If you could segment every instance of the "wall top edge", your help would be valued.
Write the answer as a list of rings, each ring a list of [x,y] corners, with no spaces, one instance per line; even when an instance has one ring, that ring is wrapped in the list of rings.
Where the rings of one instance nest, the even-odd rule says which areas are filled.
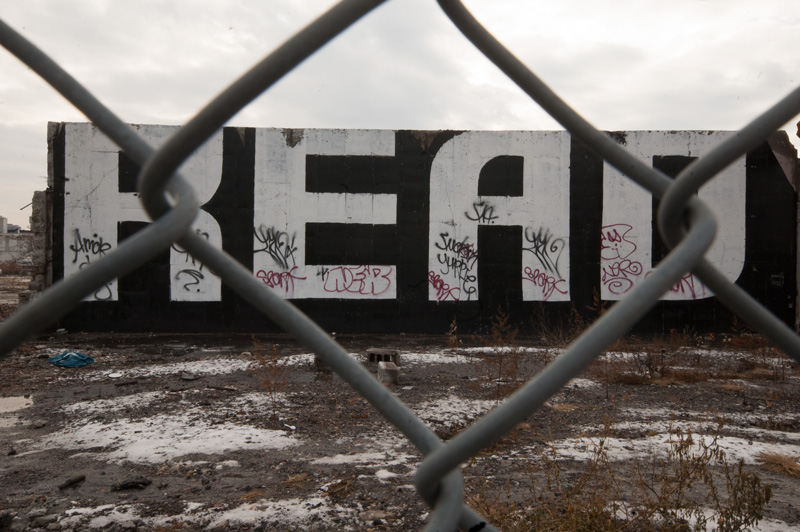
[[[528,129],[524,130],[516,129],[447,129],[371,128],[299,127],[253,126],[227,125],[222,129],[249,129],[279,131],[384,131],[420,133],[458,133],[467,131],[474,132],[495,132],[499,133],[528,132],[552,132],[559,133],[568,132],[564,129]],[[685,133],[702,134],[735,133],[736,130],[687,129],[683,130],[671,129],[635,129],[631,130],[599,130],[608,134],[620,133],[657,133],[678,134]],[[127,124],[135,129],[143,127],[180,127],[182,124]],[[48,122],[48,124],[69,125],[87,125],[91,122]],[[773,134],[786,136],[786,131],[779,130]]]

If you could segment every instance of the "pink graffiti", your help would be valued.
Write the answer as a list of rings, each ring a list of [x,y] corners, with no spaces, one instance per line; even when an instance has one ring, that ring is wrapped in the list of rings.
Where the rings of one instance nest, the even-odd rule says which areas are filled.
[[[671,292],[684,295],[688,294],[692,299],[705,298],[706,296],[706,288],[704,284],[696,279],[696,278],[692,273],[688,273],[683,277],[674,285],[670,289]],[[646,277],[647,277],[654,272],[652,270],[647,273]]]
[[[538,269],[533,270],[529,267],[524,267],[522,280],[533,282],[535,286],[542,288],[544,299],[548,300],[555,291],[563,295],[567,294],[567,290],[562,290],[559,286],[566,281],[563,279],[557,279]]]
[[[601,259],[608,260],[625,259],[635,252],[637,248],[634,242],[627,238],[627,234],[632,230],[632,226],[627,224],[612,224],[601,228]]]
[[[436,297],[437,301],[445,301],[447,300],[458,301],[460,297],[460,288],[455,287],[451,288],[450,285],[444,282],[439,275],[432,271],[430,271],[428,275],[429,283],[433,286],[436,291]]]
[[[696,286],[696,280],[695,276],[689,273],[679,280],[670,290],[675,293],[686,294],[686,293],[690,294],[692,299],[696,299],[699,297],[705,297],[705,285],[698,281]],[[700,295],[697,293],[700,292]]]
[[[387,292],[391,285],[390,275],[393,271],[391,267],[374,266],[362,265],[364,266],[351,267],[341,266],[330,269],[324,272],[324,282],[323,289],[330,293],[350,293],[377,296]]]
[[[289,295],[293,294],[295,285],[295,281],[306,280],[306,277],[300,277],[294,274],[294,272],[299,266],[295,266],[289,271],[270,271],[260,270],[255,274],[265,284],[271,288],[283,289],[285,293]]]
[[[602,274],[601,281],[612,294],[619,295],[626,293],[633,287],[634,282],[632,278],[642,275],[643,267],[640,261],[623,260],[611,263],[602,267]]]

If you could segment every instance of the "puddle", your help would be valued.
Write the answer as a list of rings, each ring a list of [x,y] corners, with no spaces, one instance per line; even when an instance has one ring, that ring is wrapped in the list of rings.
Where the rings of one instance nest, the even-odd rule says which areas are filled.
[[[29,407],[33,404],[33,400],[30,396],[26,397],[22,396],[16,396],[12,397],[0,397],[0,414],[14,412]]]

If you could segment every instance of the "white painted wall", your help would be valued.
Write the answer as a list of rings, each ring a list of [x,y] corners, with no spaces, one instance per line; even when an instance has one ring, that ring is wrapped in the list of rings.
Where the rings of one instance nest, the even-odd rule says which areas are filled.
[[[306,193],[305,155],[333,155],[394,156],[395,131],[339,130],[305,130],[298,142],[290,141],[281,129],[257,129],[256,133],[255,166],[254,250],[269,248],[269,252],[257,250],[254,255],[254,274],[282,297],[295,299],[314,298],[339,299],[396,299],[396,265],[307,265],[305,259],[305,223],[396,224],[397,197],[393,194]]]
[[[522,292],[524,301],[569,301],[569,168],[570,138],[566,132],[530,131],[526,132],[465,132],[446,142],[435,156],[431,171],[429,250],[429,301],[463,301],[479,299],[478,286],[478,225],[520,226],[524,229],[520,247],[532,249],[522,253]],[[491,160],[504,155],[523,157],[523,195],[519,197],[478,197],[478,183],[481,169]],[[526,235],[535,242],[527,242]]]
[[[603,248],[601,252],[601,297],[605,300],[620,300],[652,271],[652,223],[654,214],[650,194],[605,162],[604,167],[603,222]],[[743,156],[699,190],[699,196],[716,216],[718,224],[717,239],[706,255],[707,259],[714,264],[733,282],[738,278],[743,268],[745,253],[745,198],[746,176],[745,160]],[[642,161],[652,166],[653,155],[664,156],[674,155],[694,157],[701,157],[720,144],[732,132],[705,132],[687,131],[667,132],[642,131],[627,133],[626,148]],[[710,297],[714,294],[693,275],[688,275],[661,299],[668,300],[690,300]]]
[[[91,124],[65,124],[65,153],[64,244],[64,276],[72,275],[86,265],[99,259],[117,246],[117,223],[125,221],[149,221],[136,193],[120,193],[118,183],[118,147]],[[171,299],[178,301],[218,301],[221,297],[221,280],[174,246],[170,253]],[[220,182],[222,165],[222,133],[218,132],[178,169],[192,184],[201,204],[206,203],[214,194]],[[133,126],[142,137],[154,146],[160,146],[178,128],[174,126],[141,125]],[[221,248],[221,235],[218,223],[202,210],[194,225],[197,231],[207,234],[210,242]],[[118,300],[118,287],[116,278],[84,300]],[[187,274],[185,270],[196,270],[202,277]],[[186,284],[199,280],[198,285]]]
[[[569,301],[570,137],[565,131],[530,131],[526,132],[465,132],[447,141],[436,154],[430,174],[430,220],[428,248],[428,298],[432,301],[478,300],[478,226],[483,225],[522,227],[522,294],[525,301]],[[306,192],[306,155],[395,156],[395,131],[366,130],[298,130],[289,136],[281,129],[256,129],[253,246],[254,274],[283,298],[396,299],[396,265],[307,265],[305,224],[312,223],[397,224],[397,196],[392,194]],[[117,223],[124,221],[148,221],[136,194],[118,192],[118,148],[89,124],[66,124],[64,239],[64,276],[69,276],[117,247]],[[601,252],[602,299],[619,299],[652,271],[652,212],[650,195],[606,164],[603,177],[603,248]],[[718,238],[706,257],[735,282],[743,268],[745,244],[745,162],[740,159],[699,192],[719,220]],[[628,132],[626,149],[650,164],[654,155],[702,156],[732,133],[716,132]],[[219,279],[177,246],[170,251],[170,294],[172,301],[220,301],[222,288]],[[192,183],[202,205],[210,200],[220,184],[222,165],[222,132],[207,142],[180,170]],[[493,158],[506,155],[523,157],[523,196],[478,196],[479,171]],[[689,275],[663,299],[696,299],[713,295],[696,279]],[[193,228],[217,247],[223,246],[218,222],[202,209]],[[144,138],[157,147],[177,129],[172,126],[134,126]],[[118,300],[116,279],[86,300]]]

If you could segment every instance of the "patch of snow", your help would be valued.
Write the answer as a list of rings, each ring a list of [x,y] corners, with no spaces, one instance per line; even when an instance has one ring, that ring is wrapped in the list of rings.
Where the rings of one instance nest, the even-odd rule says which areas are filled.
[[[297,354],[295,355],[291,355],[285,356],[280,358],[280,364],[288,366],[313,365],[315,354]]]
[[[0,414],[12,413],[32,406],[33,400],[30,396],[26,397],[22,396],[13,396],[11,397],[0,397]]]
[[[60,380],[74,380],[79,379],[91,381],[105,380],[113,373],[118,373],[123,378],[132,378],[180,374],[185,372],[197,375],[218,375],[248,370],[255,362],[250,360],[223,358],[217,358],[167,364],[142,366],[132,368],[112,370],[99,370],[60,376]]]
[[[473,357],[468,357],[457,353],[439,352],[416,353],[406,352],[402,352],[400,355],[401,366],[410,365],[435,364],[462,363],[467,363],[471,361],[480,360]]]
[[[92,518],[86,526],[96,529],[105,528],[111,524],[125,521],[139,519],[140,517],[136,511],[136,507],[132,505],[122,505],[113,508],[108,513]]]
[[[782,521],[773,519],[762,519],[755,528],[751,529],[754,532],[800,532],[800,525],[790,525]]]
[[[281,356],[278,361],[279,365],[292,366],[309,366],[313,365],[315,356],[313,353],[308,354],[300,354]],[[352,358],[358,361],[362,361],[366,358],[363,354],[354,352],[348,352],[347,355]]]
[[[668,432],[672,429],[679,429],[685,432],[689,431],[693,433],[712,432],[716,431],[719,425],[718,418],[723,419],[722,431],[746,434],[756,438],[763,439],[767,437],[779,440],[800,440],[800,433],[766,429],[751,425],[765,421],[765,416],[763,412],[744,413],[727,413],[723,415],[714,415],[697,411],[680,411],[676,420],[676,411],[659,408],[628,408],[620,411],[620,419],[632,418],[632,421],[618,421],[613,424],[614,429],[650,432]],[[790,414],[774,415],[769,418],[776,422],[797,422],[800,418],[796,415]],[[585,427],[584,430],[600,430],[600,427]]]
[[[539,347],[530,347],[494,346],[489,346],[485,347],[478,347],[460,348],[453,351],[470,354],[493,353],[508,353],[517,352],[527,354],[550,354],[552,349]]]
[[[90,515],[104,511],[112,508],[116,505],[111,504],[107,504],[92,508],[88,507],[74,508],[68,509],[64,512],[67,516],[80,515]]]
[[[404,464],[410,456],[403,454],[395,454],[393,456],[386,452],[362,452],[364,453],[340,454],[334,456],[317,458],[311,461],[312,464],[325,465],[358,464],[380,466],[386,466]]]
[[[337,505],[331,506],[328,499],[317,497],[303,499],[289,499],[274,501],[262,500],[255,503],[247,503],[231,509],[220,512],[215,512],[208,528],[213,528],[227,523],[254,524],[259,524],[263,522],[293,524],[312,522],[319,524],[329,523],[334,526],[332,518],[350,515],[353,511]]]
[[[104,517],[108,517],[113,513],[119,521],[125,521],[139,517],[129,513],[133,508],[132,506],[124,505],[120,508],[125,508],[125,513],[115,510],[116,505],[112,504],[106,504],[95,507],[84,507],[68,509],[64,512],[66,516],[59,521],[63,528],[68,527],[76,527],[80,525],[84,527],[88,526],[87,517],[99,514],[104,514],[95,519],[100,519]],[[94,528],[99,528],[106,525],[102,525]]]
[[[420,404],[412,407],[415,412],[423,421],[450,429],[462,426],[486,413],[497,405],[497,401],[472,399],[466,399],[453,395],[445,398]]]
[[[597,382],[590,379],[584,378],[574,378],[568,382],[565,388],[582,389],[590,389],[597,388],[601,387],[601,384]]]
[[[62,410],[68,414],[84,414],[89,415],[104,412],[113,412],[127,409],[134,407],[147,406],[166,396],[169,393],[161,391],[154,392],[145,392],[116,397],[112,399],[96,399],[89,401],[82,401],[65,406]]]
[[[607,453],[609,461],[624,461],[638,458],[645,460],[649,457],[666,457],[671,448],[678,440],[678,436],[668,433],[660,433],[642,438],[632,439],[605,437],[588,437],[570,438],[548,442],[558,458],[583,461],[593,459],[601,451]],[[758,463],[757,457],[762,453],[775,453],[795,455],[800,454],[800,445],[791,444],[759,442],[731,436],[719,436],[716,440],[717,446],[724,451],[727,462],[738,462],[741,458],[745,464],[752,465]],[[692,434],[695,443],[692,448],[698,452],[700,442],[707,446],[713,444],[714,437],[709,435]]]
[[[398,474],[389,471],[384,469],[380,469],[374,474],[381,482],[385,482],[392,478],[399,476]]]
[[[104,447],[103,452],[92,452],[93,456],[110,462],[161,463],[183,456],[196,453],[211,454],[223,454],[237,450],[278,449],[296,445],[300,442],[282,431],[261,429],[250,426],[230,423],[212,424],[201,417],[191,419],[188,413],[177,415],[158,415],[139,421],[121,419],[109,424],[97,423],[76,423],[44,437],[31,447],[41,450],[57,447],[77,450]]]

